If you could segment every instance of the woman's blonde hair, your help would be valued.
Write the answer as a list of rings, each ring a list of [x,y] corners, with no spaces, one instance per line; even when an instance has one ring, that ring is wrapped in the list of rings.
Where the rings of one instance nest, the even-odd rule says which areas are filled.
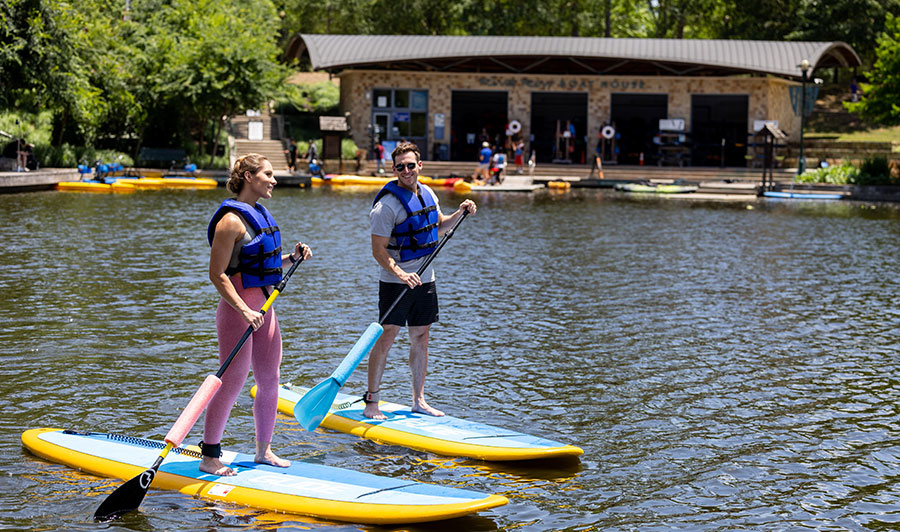
[[[245,173],[249,172],[252,176],[259,172],[264,166],[263,162],[269,160],[265,156],[255,153],[252,153],[239,157],[236,161],[226,184],[226,188],[234,194],[240,194],[245,181]]]

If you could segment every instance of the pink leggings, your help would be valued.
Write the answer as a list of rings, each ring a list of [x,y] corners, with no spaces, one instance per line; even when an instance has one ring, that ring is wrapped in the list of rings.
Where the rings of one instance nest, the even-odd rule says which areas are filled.
[[[222,376],[222,385],[210,401],[206,411],[203,443],[214,445],[221,442],[227,420],[248,376],[251,365],[257,386],[257,393],[253,404],[256,438],[258,442],[271,442],[275,423],[282,354],[282,343],[280,330],[274,308],[270,308],[265,316],[263,325],[251,334]],[[249,326],[243,319],[240,313],[220,298],[216,314],[220,364],[224,362]],[[239,295],[252,309],[259,310],[265,302],[266,298],[261,288],[243,289],[239,278],[233,283]]]

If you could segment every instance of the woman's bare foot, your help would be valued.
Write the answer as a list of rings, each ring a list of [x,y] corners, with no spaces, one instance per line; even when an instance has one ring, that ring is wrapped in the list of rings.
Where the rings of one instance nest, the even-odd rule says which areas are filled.
[[[431,407],[423,400],[419,402],[414,404],[411,410],[416,413],[421,413],[432,416],[436,417],[440,417],[445,416],[445,413],[441,411]]]
[[[198,469],[202,472],[219,476],[233,476],[236,474],[234,470],[222,463],[220,459],[206,456],[203,456]]]
[[[257,463],[270,465],[278,467],[289,467],[292,463],[288,460],[282,459],[275,455],[270,446],[270,442],[261,443],[257,442],[257,449],[254,461]]]
[[[289,467],[292,463],[288,460],[282,459],[277,456],[270,450],[269,452],[263,455],[256,454],[255,459],[255,463],[266,464],[278,467]]]

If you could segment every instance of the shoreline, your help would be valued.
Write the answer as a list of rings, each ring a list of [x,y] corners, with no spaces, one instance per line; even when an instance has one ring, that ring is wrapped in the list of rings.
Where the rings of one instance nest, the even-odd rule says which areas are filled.
[[[583,178],[572,174],[571,169],[561,167],[558,175],[550,166],[542,165],[539,174],[533,176],[534,183],[544,185],[551,181],[566,181],[574,188],[613,188],[615,184],[648,181],[659,183],[669,183],[680,180],[699,185],[698,193],[668,195],[688,199],[747,200],[758,197],[761,185],[760,170],[749,171],[745,169],[725,168],[629,167],[605,168],[606,179]],[[846,200],[877,202],[900,202],[900,186],[871,186],[792,183],[793,175],[787,170],[782,169],[775,174],[774,191],[791,191],[802,193],[828,193],[839,194]],[[0,195],[5,194],[53,190],[59,182],[81,181],[81,174],[74,168],[48,168],[25,172],[0,172]],[[276,172],[276,178],[281,186],[310,187],[311,175],[286,172]],[[226,171],[206,171],[198,171],[194,176],[215,179],[221,187],[228,180]],[[142,175],[161,176],[167,172],[157,169],[136,169]],[[444,177],[435,172],[435,177]]]

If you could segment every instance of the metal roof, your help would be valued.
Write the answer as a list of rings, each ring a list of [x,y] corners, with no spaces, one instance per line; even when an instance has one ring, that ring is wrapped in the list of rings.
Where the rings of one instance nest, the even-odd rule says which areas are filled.
[[[612,38],[492,36],[410,36],[299,34],[290,42],[286,52],[289,57],[308,57],[313,69],[335,72],[351,68],[448,72],[596,75],[663,75],[678,76],[766,74],[795,78],[800,78],[800,61],[807,58],[812,66],[810,75],[819,67],[855,67],[861,64],[859,57],[848,44],[841,42],[714,40]]]

